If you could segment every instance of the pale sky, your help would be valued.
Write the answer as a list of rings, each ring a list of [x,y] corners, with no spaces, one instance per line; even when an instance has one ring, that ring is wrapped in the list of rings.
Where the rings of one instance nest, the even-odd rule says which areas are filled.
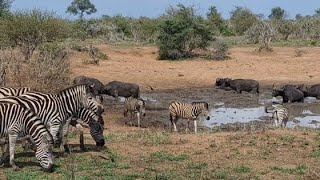
[[[314,14],[314,10],[320,7],[320,0],[91,0],[95,5],[98,11],[98,12],[90,16],[86,16],[87,18],[92,17],[101,17],[101,15],[115,15],[120,14],[125,16],[140,17],[138,16],[156,17],[162,14],[169,5],[174,5],[181,3],[187,6],[194,5],[203,16],[211,5],[215,5],[220,13],[221,12],[224,18],[229,18],[229,12],[236,6],[241,6],[246,7],[253,11],[254,14],[262,13],[266,17],[270,14],[271,8],[279,6],[287,11],[289,18],[294,18],[296,14],[309,15]],[[62,17],[71,18],[75,18],[75,17],[65,13],[67,7],[73,0],[14,0],[11,10],[40,8],[41,9],[52,10]]]

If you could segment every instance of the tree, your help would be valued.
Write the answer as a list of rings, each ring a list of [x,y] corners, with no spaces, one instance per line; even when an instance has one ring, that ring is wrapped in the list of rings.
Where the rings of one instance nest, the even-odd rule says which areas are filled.
[[[218,31],[220,34],[223,30],[224,26],[224,21],[221,15],[217,10],[215,6],[211,6],[209,9],[209,12],[207,14],[208,24],[212,30]]]
[[[13,1],[14,0],[0,0],[0,18],[3,14],[3,13],[7,12],[9,9]]]
[[[176,8],[172,8],[168,10],[162,21],[159,26],[158,46],[159,48],[159,59],[176,59],[185,58],[193,56],[193,50],[199,48],[205,49],[209,44],[209,42],[212,38],[210,31],[204,20],[201,16],[196,14],[193,7],[186,7],[179,3]]]
[[[245,8],[237,6],[234,10],[231,11],[231,16],[230,21],[236,33],[240,35],[243,35],[245,31],[249,29],[254,24],[258,21],[257,17],[249,10]]]
[[[270,19],[282,20],[285,19],[286,15],[286,11],[280,7],[275,7],[271,9],[271,14],[267,17]]]
[[[295,20],[299,20],[300,19],[304,17],[300,14],[296,14],[295,19]]]
[[[89,15],[93,13],[97,12],[97,10],[94,5],[94,4],[91,3],[90,0],[75,0],[70,4],[72,5],[68,6],[66,12],[74,15],[78,15],[79,14],[80,19],[83,19],[84,12],[85,13],[88,15]]]

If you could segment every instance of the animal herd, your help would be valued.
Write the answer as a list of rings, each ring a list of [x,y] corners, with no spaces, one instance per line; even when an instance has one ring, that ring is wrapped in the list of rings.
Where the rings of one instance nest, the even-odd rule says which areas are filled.
[[[82,127],[79,118],[90,127],[90,134],[96,143],[96,145],[101,147],[105,145],[104,130],[104,121],[102,115],[104,111],[103,100],[102,95],[108,95],[114,97],[118,102],[120,97],[125,97],[124,106],[124,117],[130,116],[130,124],[136,116],[139,128],[141,123],[141,117],[146,116],[146,103],[140,96],[140,89],[137,84],[118,81],[112,81],[104,85],[97,79],[84,76],[78,76],[73,80],[74,86],[62,90],[57,93],[46,93],[31,91],[31,88],[18,88],[0,87],[0,145],[3,153],[0,161],[0,165],[4,165],[9,158],[9,163],[15,170],[19,169],[14,160],[15,147],[17,140],[21,140],[24,147],[34,146],[35,155],[41,166],[46,171],[53,172],[54,159],[52,153],[54,147],[60,147],[60,155],[70,151],[68,144],[67,137],[70,125],[74,126],[80,131],[80,148],[84,150],[84,140]],[[197,121],[200,116],[204,116],[208,120],[210,119],[209,110],[209,104],[206,102],[196,102],[188,103],[173,101],[168,108],[170,121],[174,131],[177,131],[177,121],[180,119],[186,119],[188,128],[191,120],[194,124],[194,132],[197,133]],[[292,102],[302,102],[305,97],[311,96],[320,99],[320,83],[309,87],[302,85],[286,85],[279,89],[272,88],[272,96],[283,96],[283,103]],[[249,92],[256,94],[260,93],[259,81],[249,79],[241,79],[217,78],[215,84],[218,88],[229,91],[235,91],[236,93]],[[286,108],[281,104],[274,104],[270,107],[266,107],[266,112],[273,114],[273,118],[276,126],[281,125],[285,126],[289,116]]]

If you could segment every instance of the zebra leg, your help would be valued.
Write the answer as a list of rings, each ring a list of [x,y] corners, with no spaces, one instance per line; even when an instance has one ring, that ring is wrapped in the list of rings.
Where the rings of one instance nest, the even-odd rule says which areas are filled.
[[[69,130],[69,125],[71,121],[71,118],[70,117],[64,125],[63,124],[62,132],[60,133],[64,134],[62,136],[60,147],[60,152],[61,156],[64,156],[64,152],[69,153],[70,153],[70,149],[67,143],[67,137]]]
[[[84,144],[83,128],[84,127],[80,126],[82,125],[78,123],[77,125],[76,123],[76,127],[80,135],[80,148],[83,152],[84,151],[86,150]]]
[[[189,132],[190,125],[188,124],[190,124],[190,120],[188,118],[187,121],[187,126],[185,131],[187,132],[185,133]]]
[[[8,151],[9,152],[8,146],[9,147],[8,145],[7,138],[2,142],[1,143],[2,157],[1,156],[0,163],[0,167],[2,167],[6,164],[4,163],[7,162],[9,155]]]
[[[197,134],[197,122],[198,121],[194,120],[194,133]]]
[[[138,111],[137,115],[138,125],[139,129],[141,127],[140,124],[140,113]]]
[[[10,160],[10,164],[13,168],[15,170],[19,170],[19,168],[14,162],[15,145],[18,135],[18,134],[14,132],[9,132],[9,148]]]

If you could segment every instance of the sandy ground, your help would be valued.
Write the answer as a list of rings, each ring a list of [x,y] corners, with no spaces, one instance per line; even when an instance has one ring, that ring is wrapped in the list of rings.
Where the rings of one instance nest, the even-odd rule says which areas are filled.
[[[296,48],[274,48],[274,52],[270,53],[259,53],[253,48],[231,48],[230,53],[231,59],[226,61],[211,61],[195,59],[191,60],[174,62],[157,60],[157,49],[153,47],[121,48],[110,47],[105,45],[101,45],[97,47],[109,56],[109,60],[102,61],[99,66],[85,65],[81,62],[89,57],[83,53],[78,53],[72,56],[72,61],[74,76],[82,74],[100,79],[104,83],[114,80],[118,80],[138,83],[143,90],[147,90],[149,85],[156,89],[171,89],[193,87],[211,86],[217,77],[245,78],[252,78],[257,80],[262,84],[282,83],[293,82],[302,82],[310,84],[320,82],[319,60],[320,48],[299,48],[303,53],[301,57],[297,57]]]

